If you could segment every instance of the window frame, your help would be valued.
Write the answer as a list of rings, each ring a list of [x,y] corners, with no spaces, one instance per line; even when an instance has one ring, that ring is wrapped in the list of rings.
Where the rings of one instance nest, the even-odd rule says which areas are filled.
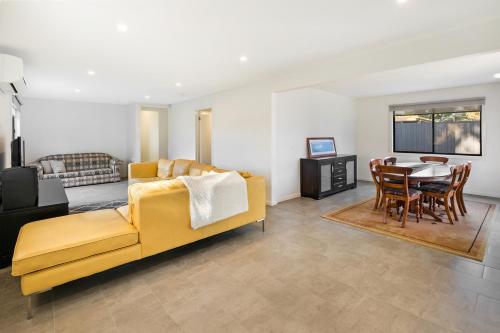
[[[435,114],[440,112],[432,112],[432,152],[412,151],[402,151],[396,150],[396,131],[395,127],[396,123],[396,113],[394,110],[392,113],[392,149],[393,153],[418,154],[423,154],[453,156],[464,156],[479,157],[483,156],[483,143],[482,145],[483,129],[482,125],[483,119],[483,105],[479,105],[479,111],[472,111],[473,112],[480,112],[479,129],[479,143],[480,145],[479,154],[474,154],[452,153],[443,153],[435,152],[434,133],[435,135]],[[466,113],[471,111],[458,111],[456,112],[448,112],[451,113]]]

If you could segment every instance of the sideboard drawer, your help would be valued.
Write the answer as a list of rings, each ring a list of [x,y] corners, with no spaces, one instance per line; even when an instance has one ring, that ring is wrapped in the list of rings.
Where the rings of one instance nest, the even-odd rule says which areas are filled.
[[[344,168],[341,168],[337,169],[333,169],[334,178],[335,177],[337,177],[339,175],[345,175],[346,173],[346,169]]]
[[[345,188],[346,186],[347,188],[347,186],[346,182],[342,182],[340,183],[334,184],[334,190],[341,190]]]
[[[333,180],[334,184],[342,183],[346,183],[346,174],[341,174],[343,175],[334,175],[334,176]]]
[[[346,165],[345,161],[341,159],[337,159],[339,160],[335,160],[333,164],[333,168],[336,169],[345,169]]]

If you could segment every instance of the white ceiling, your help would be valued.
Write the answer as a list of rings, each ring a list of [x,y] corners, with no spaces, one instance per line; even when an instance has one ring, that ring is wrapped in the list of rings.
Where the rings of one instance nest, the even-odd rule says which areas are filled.
[[[444,88],[457,87],[461,86],[496,82],[500,83],[500,79],[494,78],[493,74],[500,73],[500,52],[494,53],[474,55],[418,65],[377,73],[369,74],[365,76],[339,82],[333,82],[320,84],[313,87],[343,95],[355,97],[364,97],[386,95]]]
[[[29,85],[28,96],[36,97],[126,104],[145,101],[144,96],[151,95],[150,103],[167,104],[235,87],[297,65],[321,59],[346,50],[416,34],[436,32],[500,16],[500,0],[409,0],[403,5],[394,0],[262,0],[245,1],[225,0],[128,0],[0,1],[0,52],[17,55],[25,59],[25,76]],[[120,22],[128,25],[128,33],[117,32],[115,25]],[[248,56],[248,63],[240,64],[239,57],[243,54]],[[91,77],[86,72],[95,69],[96,75]],[[176,87],[175,82],[182,82],[182,87]],[[82,90],[76,94],[75,88]]]

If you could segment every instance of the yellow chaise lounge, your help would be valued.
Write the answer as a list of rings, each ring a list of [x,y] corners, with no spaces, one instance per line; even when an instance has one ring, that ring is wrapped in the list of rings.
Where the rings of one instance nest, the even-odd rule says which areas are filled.
[[[12,263],[12,275],[21,277],[21,288],[23,295],[28,296],[28,318],[32,318],[31,303],[31,295],[74,280],[171,249],[254,222],[264,222],[265,214],[265,181],[263,177],[246,175],[249,205],[248,211],[196,230],[191,228],[189,209],[189,192],[180,180],[173,179],[134,184],[129,187],[129,205],[120,208],[81,213],[29,223],[22,227],[18,237]],[[130,166],[133,171],[132,176],[139,174],[144,182],[150,176],[157,177],[158,167],[154,173],[152,163],[137,163]],[[190,174],[191,166],[200,167],[196,162],[180,160],[178,167],[184,166],[182,174]],[[172,177],[173,168],[162,176],[168,179]],[[202,169],[222,171],[211,166],[201,166]],[[192,170],[193,175],[199,170]]]

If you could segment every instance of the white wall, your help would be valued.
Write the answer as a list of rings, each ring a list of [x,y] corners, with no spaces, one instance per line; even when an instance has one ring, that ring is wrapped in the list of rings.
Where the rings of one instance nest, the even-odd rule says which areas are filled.
[[[259,83],[253,85],[227,91],[186,102],[172,105],[169,109],[169,159],[183,158],[196,159],[196,110],[210,108],[212,112],[212,164],[218,167],[226,169],[244,170],[266,177],[268,183],[267,190],[267,197],[271,198],[270,184],[271,164],[271,114],[270,110],[271,102],[270,86]]]
[[[498,174],[498,166],[500,162],[500,84],[488,84],[420,92],[360,99],[356,100],[357,120],[358,178],[367,180],[371,179],[368,168],[368,163],[371,158],[381,158],[390,154],[397,156],[399,160],[418,160],[419,155],[411,154],[392,154],[392,132],[391,118],[387,107],[392,104],[398,104],[473,97],[486,97],[486,104],[483,108],[482,119],[482,127],[483,157],[468,157],[450,156],[450,163],[461,163],[468,160],[474,162],[470,180],[465,189],[466,193],[500,197],[500,178]]]
[[[128,154],[128,158],[130,162],[141,162],[141,155],[140,118],[140,114],[141,106],[134,104],[127,106],[128,129],[127,140],[127,144],[128,148],[127,150]]]
[[[101,152],[108,153],[122,160],[127,161],[129,156],[128,145],[129,117],[129,107],[121,105],[76,102],[23,98],[23,105],[21,109],[21,126],[23,138],[26,142],[26,161],[30,162],[46,155],[62,153]]]
[[[213,99],[211,95],[206,97],[182,103],[172,105],[169,109],[168,116],[168,145],[169,159],[187,159],[196,160],[196,111],[203,109],[209,108],[213,106]]]
[[[5,95],[0,91],[0,170],[7,167],[10,167],[11,159],[11,151],[10,146],[12,138],[12,118],[11,99],[11,95]]]
[[[273,118],[276,123],[273,128],[276,133],[276,153],[273,159],[275,166],[273,174],[272,199],[272,204],[300,196],[300,158],[307,157],[306,138],[311,137],[334,136],[338,154],[350,154],[355,153],[356,143],[356,116],[353,99],[317,89],[305,88],[282,93],[274,94],[274,110],[276,114]]]
[[[277,143],[272,94],[329,81],[343,80],[366,74],[478,53],[494,51],[500,49],[500,39],[496,38],[500,24],[500,18],[457,30],[452,29],[443,33],[422,36],[406,37],[394,42],[370,46],[336,55],[324,60],[298,66],[251,84],[184,102],[174,104],[169,110],[169,158],[183,158],[196,159],[195,134],[195,111],[204,108],[213,108],[213,164],[223,168],[245,169],[266,177],[268,202],[273,202],[271,187],[277,186],[276,178],[278,171],[271,161],[277,153]]]

